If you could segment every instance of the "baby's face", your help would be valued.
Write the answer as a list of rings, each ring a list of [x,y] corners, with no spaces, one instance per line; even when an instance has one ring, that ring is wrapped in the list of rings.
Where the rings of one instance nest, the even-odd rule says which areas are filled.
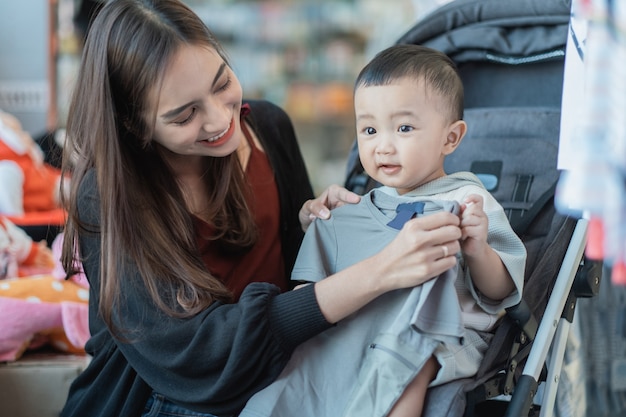
[[[425,88],[424,81],[410,78],[401,78],[388,85],[376,86],[361,86],[356,89],[354,97],[357,135],[360,159],[368,175],[384,185],[396,188],[402,194],[430,181],[445,175],[443,164],[445,155],[452,151],[447,147],[450,124],[441,110],[441,97]]]

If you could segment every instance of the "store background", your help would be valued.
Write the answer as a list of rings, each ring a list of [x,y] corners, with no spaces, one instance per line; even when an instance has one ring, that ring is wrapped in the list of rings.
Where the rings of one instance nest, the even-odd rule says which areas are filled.
[[[189,0],[185,1],[202,17],[224,45],[234,69],[241,81],[247,98],[265,98],[285,108],[292,118],[314,186],[318,192],[330,184],[343,182],[347,153],[355,135],[352,105],[352,84],[359,70],[378,51],[392,44],[420,18],[448,0]],[[0,8],[0,108],[16,115],[35,138],[48,131],[64,127],[68,103],[80,56],[80,37],[76,33],[72,20],[79,0],[1,0]],[[614,288],[606,278],[600,291],[610,299],[594,299],[580,302],[585,324],[571,341],[565,366],[575,377],[568,381],[579,389],[568,391],[578,393],[587,382],[588,416],[616,416],[626,413],[626,361],[612,359],[626,356],[623,331],[610,332],[606,329],[626,329],[626,318],[622,313],[625,293]],[[586,410],[584,391],[576,401],[566,400],[560,415],[578,416]],[[587,365],[584,358],[599,351],[605,352],[606,359],[600,367],[581,372]],[[588,324],[589,317],[598,319]]]
[[[203,19],[225,47],[232,65],[243,86],[245,97],[267,99],[283,107],[291,116],[315,190],[319,192],[332,183],[343,183],[347,153],[355,136],[352,103],[352,86],[358,72],[376,52],[392,44],[422,16],[449,0],[328,0],[185,0]],[[69,99],[79,61],[81,40],[73,23],[74,15],[80,0],[5,0],[0,4],[0,108],[17,115],[28,130],[35,138],[49,130],[64,127]]]

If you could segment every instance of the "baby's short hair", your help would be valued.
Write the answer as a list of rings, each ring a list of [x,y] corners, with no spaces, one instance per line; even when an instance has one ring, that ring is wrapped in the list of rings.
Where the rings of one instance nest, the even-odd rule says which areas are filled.
[[[445,53],[420,45],[402,44],[392,46],[378,53],[361,71],[355,83],[355,90],[360,87],[388,85],[401,78],[409,77],[417,80],[424,80],[427,88],[440,95],[449,111],[449,115],[453,121],[463,119],[464,97],[463,85],[454,62]]]

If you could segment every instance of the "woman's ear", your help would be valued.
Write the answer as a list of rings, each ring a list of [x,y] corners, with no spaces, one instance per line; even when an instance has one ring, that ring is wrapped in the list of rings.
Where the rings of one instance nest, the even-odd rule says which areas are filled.
[[[458,120],[450,125],[446,139],[446,142],[444,146],[444,154],[447,155],[451,154],[458,146],[461,142],[466,133],[467,129],[467,124],[462,120]]]

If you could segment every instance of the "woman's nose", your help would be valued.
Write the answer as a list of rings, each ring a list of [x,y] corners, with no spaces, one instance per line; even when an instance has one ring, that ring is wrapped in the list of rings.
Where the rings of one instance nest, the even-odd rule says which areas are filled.
[[[210,133],[227,128],[230,123],[233,116],[232,114],[232,110],[228,108],[228,107],[214,101],[207,107],[207,113],[204,120],[203,127],[204,130]]]

